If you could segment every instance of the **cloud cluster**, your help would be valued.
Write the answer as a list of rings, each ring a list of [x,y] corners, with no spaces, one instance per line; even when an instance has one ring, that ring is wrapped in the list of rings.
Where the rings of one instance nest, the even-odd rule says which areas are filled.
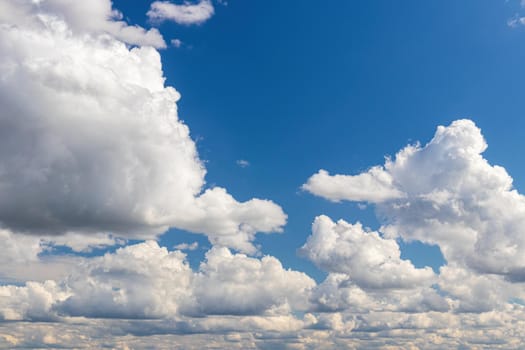
[[[300,251],[323,270],[331,273],[346,274],[353,283],[365,289],[386,288],[409,288],[423,284],[431,283],[435,277],[431,268],[418,269],[414,267],[410,261],[401,259],[399,246],[395,240],[382,238],[377,232],[366,232],[360,223],[353,225],[341,220],[335,223],[328,216],[319,216],[314,221],[311,235]]]
[[[334,198],[322,190],[325,185],[341,189],[341,199],[375,203],[379,216],[385,221],[381,231],[389,238],[400,237],[408,241],[415,240],[439,246],[449,264],[454,264],[486,274],[497,274],[516,282],[525,281],[525,238],[521,233],[525,223],[525,197],[512,188],[512,179],[502,167],[491,165],[482,155],[487,145],[479,129],[471,120],[457,120],[447,127],[439,126],[432,140],[424,146],[410,145],[401,150],[392,161],[388,158],[384,166],[375,167],[365,173],[353,176],[345,176],[346,182],[335,183],[341,178],[320,173],[313,176],[308,183],[318,183],[307,188],[317,195]],[[363,177],[389,179],[384,185],[383,197],[377,198],[377,182],[371,181],[367,183],[358,180]],[[358,190],[371,195],[357,195],[352,192],[357,185]]]
[[[471,120],[457,120],[447,127],[439,126],[432,140],[424,146],[410,145],[399,151],[393,160],[388,158],[383,166],[375,166],[359,175],[331,175],[322,170],[312,176],[302,188],[331,201],[364,201],[375,205],[378,217],[383,223],[378,232],[365,232],[359,223],[354,225],[341,221],[335,223],[326,216],[319,216],[314,223],[312,233],[301,252],[330,274],[312,295],[312,300],[319,310],[357,314],[372,311],[376,321],[367,316],[366,323],[353,328],[354,333],[390,329],[394,325],[385,320],[406,319],[406,314],[421,313],[417,319],[424,323],[405,327],[428,330],[443,329],[432,337],[434,346],[471,346],[476,338],[481,348],[515,348],[522,335],[510,335],[505,339],[500,327],[505,323],[502,318],[516,323],[521,316],[524,294],[522,289],[525,246],[521,231],[525,218],[525,198],[512,187],[512,179],[502,167],[492,165],[481,155],[488,146],[479,129]],[[400,260],[396,238],[438,245],[447,262],[435,277],[430,270],[416,269],[407,261]],[[396,281],[401,288],[403,279],[408,282],[411,277],[421,277],[407,284],[408,290],[384,291],[390,282]],[[447,315],[445,323],[435,327],[426,317],[430,311],[433,317]],[[488,321],[491,335],[482,334],[476,328]],[[395,344],[403,344],[398,338]],[[423,348],[432,348],[428,343]]]
[[[275,257],[252,258],[242,254],[233,254],[226,248],[212,248],[206,255],[206,259],[195,273],[189,266],[183,253],[179,251],[169,251],[154,241],[146,242],[120,248],[113,254],[108,253],[103,256],[80,260],[77,267],[66,277],[59,281],[29,282],[23,286],[0,286],[0,318],[4,320],[55,320],[61,317],[78,317],[120,319],[146,319],[173,318],[181,316],[234,315],[252,316],[265,315],[271,316],[286,315],[292,310],[308,310],[308,293],[316,283],[304,273],[285,269]]]
[[[525,218],[525,198],[512,187],[512,179],[502,167],[490,165],[482,155],[487,145],[479,129],[470,120],[459,120],[446,127],[440,126],[428,145],[409,145],[383,164],[357,175],[331,175],[322,169],[305,183],[303,189],[332,201],[349,200],[374,204],[382,226],[376,231],[341,220],[335,222],[324,214],[317,217],[300,253],[327,274],[319,284],[303,272],[285,268],[276,257],[258,255],[253,242],[257,232],[280,232],[287,219],[282,209],[270,200],[253,199],[240,203],[222,187],[205,187],[206,170],[186,125],[178,119],[177,102],[181,95],[173,88],[165,86],[159,51],[166,44],[157,30],[128,25],[109,0],[95,0],[81,3],[71,0],[0,0],[0,233],[0,348],[145,348],[188,349],[219,348],[237,349],[410,348],[440,349],[444,348],[519,349],[525,340],[525,251],[525,239],[521,233]],[[197,3],[154,2],[147,16],[153,21],[172,20],[182,24],[202,23],[215,13],[211,1],[204,0]],[[171,227],[206,234],[212,245],[196,269],[191,267],[183,250],[197,249],[198,244],[179,244],[172,251],[153,240]],[[417,268],[410,260],[402,259],[398,239],[438,245],[447,261],[436,274],[430,267]],[[121,244],[121,248],[98,256],[95,249]],[[127,246],[128,238],[142,241]],[[68,255],[60,251],[60,246],[68,246]]]
[[[2,0],[0,4],[5,11],[0,18],[0,160],[0,224],[14,232],[43,235],[86,234],[90,235],[111,233],[124,238],[151,238],[173,227],[207,234],[212,242],[252,253],[256,251],[251,243],[256,232],[277,232],[287,219],[281,208],[270,201],[255,199],[242,203],[238,202],[222,188],[209,188],[203,192],[205,171],[187,126],[178,119],[176,102],[181,97],[175,89],[165,86],[159,52],[150,46],[130,47],[126,44],[152,44],[146,39],[154,32],[141,30],[141,39],[128,40],[123,33],[134,29],[115,19],[116,14],[108,0],[100,0],[79,6],[75,2],[63,0],[23,1],[13,2]],[[86,13],[91,15],[91,21],[84,21]],[[112,31],[115,25],[119,26],[119,32]]]

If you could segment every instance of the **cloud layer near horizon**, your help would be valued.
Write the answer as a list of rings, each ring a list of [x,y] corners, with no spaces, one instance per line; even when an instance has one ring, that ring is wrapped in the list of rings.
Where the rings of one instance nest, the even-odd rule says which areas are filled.
[[[191,349],[214,348],[242,349],[403,348],[519,348],[525,339],[524,299],[525,241],[520,233],[525,219],[525,198],[512,187],[512,179],[502,167],[490,165],[482,155],[487,146],[480,130],[469,119],[438,127],[435,137],[426,145],[408,145],[394,159],[358,175],[333,175],[321,170],[306,182],[304,189],[332,201],[365,201],[375,206],[383,226],[375,230],[319,214],[299,253],[324,271],[326,278],[318,283],[303,272],[285,268],[275,256],[259,255],[253,243],[256,232],[279,232],[287,219],[279,205],[259,198],[239,203],[223,187],[205,187],[205,171],[187,126],[179,120],[176,103],[181,96],[174,88],[165,86],[159,49],[166,45],[159,31],[128,25],[108,0],[97,0],[81,3],[71,0],[0,0],[0,238],[3,247],[0,261],[0,348],[142,348]],[[195,246],[183,243],[171,251],[154,240],[171,227],[205,234],[212,245],[197,268],[192,269],[182,249]],[[401,257],[399,239],[438,245],[447,261],[437,273]],[[197,15],[212,2],[202,1],[197,4],[170,5],[161,19],[172,19],[182,24],[199,23],[213,15],[213,7]],[[119,244],[124,246],[101,256],[53,255],[53,245],[66,245],[75,253]],[[139,239],[139,243],[126,245],[126,239]]]

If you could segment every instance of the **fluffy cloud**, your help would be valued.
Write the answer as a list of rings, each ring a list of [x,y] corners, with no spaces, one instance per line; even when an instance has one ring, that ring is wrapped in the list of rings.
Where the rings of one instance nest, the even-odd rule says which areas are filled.
[[[152,3],[147,15],[152,22],[160,22],[168,20],[176,22],[176,23],[185,25],[200,24],[206,21],[212,17],[214,13],[214,8],[212,2],[209,0],[201,0],[198,2],[193,4],[185,1],[183,4],[175,4],[168,1],[156,1]]]
[[[387,158],[385,164],[358,175],[330,175],[324,170],[310,178],[304,188],[312,193],[333,201],[346,200],[372,202],[383,225],[378,232],[367,232],[358,224],[353,225],[342,221],[335,223],[325,216],[318,217],[302,252],[320,267],[330,274],[311,294],[311,300],[316,310],[341,314],[341,319],[356,319],[347,326],[330,326],[332,339],[342,335],[341,330],[351,327],[350,339],[370,339],[365,347],[377,348],[389,343],[405,348],[477,347],[482,348],[518,348],[523,335],[505,331],[505,326],[522,320],[524,294],[522,289],[524,241],[520,234],[525,218],[525,198],[512,187],[512,179],[502,167],[491,165],[482,155],[487,145],[479,129],[471,120],[459,120],[446,127],[440,126],[431,141],[424,146],[410,145],[401,150],[393,160]],[[439,245],[447,262],[437,276],[408,285],[406,289],[369,288],[375,272],[380,282],[399,281],[395,275],[410,276],[406,271],[423,271],[400,259],[396,238]],[[393,255],[395,264],[389,261]],[[420,341],[410,341],[411,337]]]
[[[207,261],[201,265],[199,273],[195,277],[195,296],[198,306],[197,310],[205,314],[233,314],[237,315],[254,314],[262,314],[266,312],[279,312],[284,305],[286,314],[290,309],[297,310],[307,310],[309,291],[315,286],[315,282],[304,273],[284,269],[279,261],[274,257],[266,256],[261,259],[250,258],[242,254],[232,254],[227,248],[214,248],[206,254]]]
[[[341,175],[331,175],[325,170],[321,170],[309,178],[306,184],[301,187],[313,194],[330,200],[336,202],[343,200],[364,201],[378,203],[389,199],[402,197],[403,194],[392,185],[392,177],[380,167],[372,167],[369,171],[355,176]]]
[[[26,320],[33,321],[49,321],[58,319],[49,311],[56,301],[66,297],[68,295],[53,281],[47,281],[43,283],[33,282],[29,282],[23,287],[11,286],[0,286],[0,319],[6,321]]]
[[[423,284],[430,284],[435,277],[432,268],[416,269],[409,260],[401,260],[399,247],[395,240],[382,238],[377,232],[368,232],[363,229],[362,225],[358,223],[353,225],[341,220],[336,223],[326,216],[320,216],[315,219],[312,228],[312,234],[308,239],[306,244],[301,248],[301,252],[325,271],[347,275],[352,282],[363,288],[411,288]]]
[[[203,193],[205,169],[199,158],[188,128],[178,119],[176,102],[181,97],[175,89],[165,86],[159,52],[148,46],[130,48],[125,44],[143,42],[122,37],[128,26],[114,19],[116,15],[107,0],[77,6],[76,2],[64,0],[21,1],[13,2],[2,0],[0,4],[4,10],[0,18],[0,169],[0,224],[14,232],[43,235],[82,234],[108,234],[130,238],[150,238],[174,227],[207,234],[212,242],[253,253],[255,249],[251,242],[256,232],[277,232],[287,219],[280,207],[269,201],[254,199],[244,203],[237,202],[223,188],[210,188]],[[94,21],[84,21],[87,12]],[[122,29],[116,32],[111,29],[116,26]]]
[[[0,255],[0,284],[11,283],[23,283],[28,280],[35,281],[44,281],[48,279],[54,280],[63,277],[71,270],[71,266],[77,262],[77,258],[70,256],[63,256],[45,255],[52,247],[46,238],[16,234],[4,229],[0,229],[0,241],[2,244],[2,252]],[[82,245],[93,243],[90,236],[87,242],[83,242]]]
[[[381,231],[389,238],[401,237],[406,240],[417,240],[427,243],[439,245],[447,261],[482,273],[502,275],[511,281],[525,281],[525,237],[520,233],[525,225],[525,197],[512,188],[512,179],[502,167],[490,165],[481,155],[488,147],[479,129],[471,120],[457,120],[447,127],[439,126],[432,140],[426,146],[410,145],[401,150],[392,161],[387,159],[385,165],[360,175],[345,177],[348,181],[339,183],[341,200],[362,200],[375,203],[379,216],[385,220]],[[368,188],[366,182],[357,179],[370,177],[373,172],[375,178],[389,179],[381,183],[385,186],[384,196],[378,199],[376,182],[371,181]],[[322,183],[325,179],[329,186],[334,186],[338,179],[325,174],[319,179],[318,174],[313,177]],[[359,192],[371,194],[355,196],[353,186],[359,186]],[[329,199],[333,199],[333,195],[325,195]],[[323,188],[322,184],[315,188]]]
[[[122,21],[123,15],[118,10],[112,9],[111,1],[107,0],[92,0],[88,2],[80,2],[73,0],[40,0],[30,1],[26,0],[14,1],[2,0],[0,3],[0,22],[21,25],[27,25],[35,21],[35,17],[50,16],[56,17],[68,23],[68,28],[78,34],[98,34],[107,33],[120,40],[129,44],[136,45],[147,45],[159,48],[163,48],[167,45],[158,30],[154,28],[147,30],[137,26],[131,26]]]
[[[329,273],[325,280],[315,288],[311,294],[310,300],[313,306],[312,310],[319,312],[343,312],[349,315],[354,315],[366,314],[372,311],[377,312],[384,312],[417,313],[433,311],[446,312],[450,310],[457,304],[457,300],[455,301],[449,297],[445,297],[441,295],[431,286],[425,285],[409,288],[401,289],[364,289],[352,282],[347,274]]]
[[[81,316],[103,318],[159,318],[177,314],[179,306],[189,299],[192,272],[185,260],[185,255],[177,251],[170,252],[153,241],[143,243],[118,249],[115,254],[106,254],[102,257],[87,260],[64,281],[65,288],[70,294],[67,298],[56,303],[55,310],[60,314],[72,316]]]
[[[287,315],[292,310],[305,310],[309,307],[308,300],[310,290],[315,286],[315,282],[303,273],[285,269],[275,257],[266,256],[261,259],[249,257],[243,254],[233,254],[226,248],[212,248],[196,273],[187,264],[184,254],[179,251],[169,251],[152,240],[142,243],[120,248],[115,253],[79,261],[77,268],[61,281],[29,282],[23,287],[8,286],[0,287],[0,292],[5,298],[0,299],[0,315],[7,320],[24,320],[55,319],[61,316],[80,316],[94,318],[118,318],[141,319],[170,318],[183,316],[230,315],[265,315],[270,316]]]

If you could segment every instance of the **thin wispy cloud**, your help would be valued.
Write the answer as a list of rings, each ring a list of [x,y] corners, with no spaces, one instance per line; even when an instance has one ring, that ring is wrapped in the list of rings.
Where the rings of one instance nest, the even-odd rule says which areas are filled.
[[[244,168],[249,167],[250,165],[249,161],[241,159],[239,160],[237,160],[236,163],[239,167]]]

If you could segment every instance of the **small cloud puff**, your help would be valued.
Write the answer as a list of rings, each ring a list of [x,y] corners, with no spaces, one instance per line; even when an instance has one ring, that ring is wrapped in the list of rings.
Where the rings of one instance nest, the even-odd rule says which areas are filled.
[[[172,39],[171,42],[172,46],[176,48],[180,48],[183,44],[183,42],[179,39],[175,38],[177,39]]]
[[[201,24],[210,19],[214,13],[214,8],[212,2],[209,0],[201,0],[196,3],[185,2],[182,4],[175,4],[168,1],[156,1],[151,4],[150,9],[147,13],[148,18],[153,22],[173,21],[178,24],[187,25]]]
[[[198,242],[194,242],[190,244],[188,243],[183,243],[175,245],[173,248],[177,250],[187,250],[192,251],[196,250],[199,246]]]
[[[245,168],[251,165],[250,164],[247,160],[240,159],[242,160],[237,160],[236,163],[239,167],[244,168]]]

